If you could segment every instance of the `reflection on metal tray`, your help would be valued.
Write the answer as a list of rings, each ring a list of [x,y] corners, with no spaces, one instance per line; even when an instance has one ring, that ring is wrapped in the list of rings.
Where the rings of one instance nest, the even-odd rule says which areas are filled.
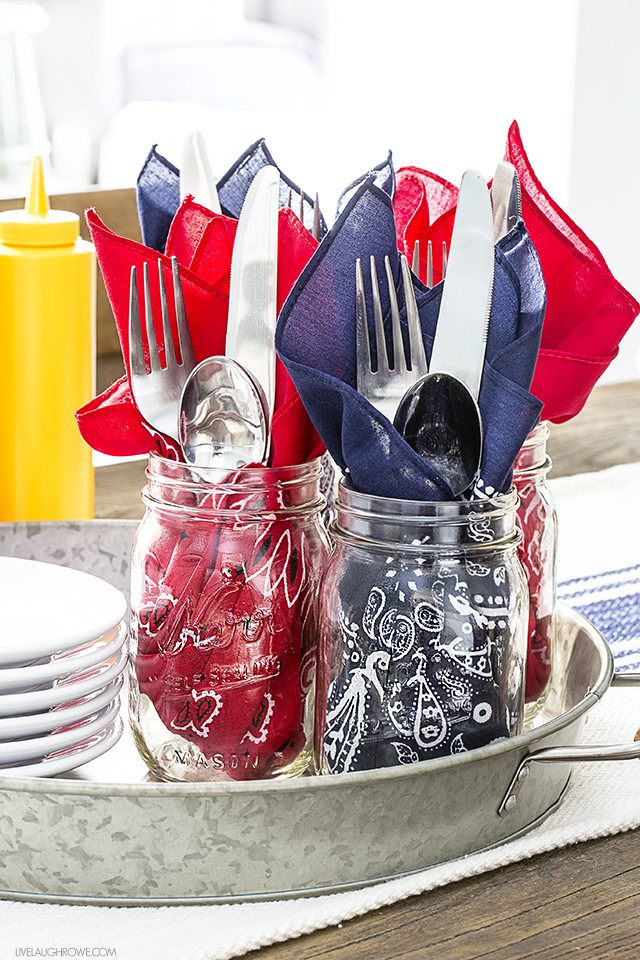
[[[536,727],[515,738],[460,755],[376,771],[275,782],[194,784],[152,782],[128,734],[111,752],[67,776],[50,780],[0,780],[3,827],[0,836],[0,896],[62,902],[120,904],[200,903],[278,897],[334,891],[395,877],[505,841],[531,828],[555,808],[567,784],[574,751],[557,749],[579,743],[586,716],[611,683],[614,667],[608,645],[590,624],[566,608],[560,608],[556,623],[557,645],[550,691]],[[93,525],[72,525],[82,546],[82,556],[98,574],[94,551],[104,548],[104,539]],[[104,575],[126,568],[126,556],[115,554],[116,533],[112,530]],[[128,523],[120,529],[122,550],[130,546],[132,530]],[[538,759],[566,761],[533,764],[528,758],[541,749],[549,751]],[[14,555],[28,555],[15,545],[20,525],[13,525]],[[0,526],[0,552],[7,547],[6,531]],[[640,747],[628,746],[625,755],[636,756]],[[58,545],[65,540],[58,524]],[[70,564],[79,553],[64,556]]]

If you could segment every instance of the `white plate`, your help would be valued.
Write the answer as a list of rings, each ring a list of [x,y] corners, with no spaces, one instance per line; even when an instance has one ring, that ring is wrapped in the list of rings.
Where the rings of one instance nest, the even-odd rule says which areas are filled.
[[[74,702],[40,713],[16,717],[0,718],[0,742],[35,736],[51,731],[91,716],[109,704],[120,692],[124,679],[122,675],[115,680],[97,691]]]
[[[49,756],[35,763],[16,767],[0,767],[0,784],[3,778],[11,778],[46,777],[61,774],[80,766],[98,757],[106,752],[117,743],[123,733],[123,723],[119,716],[113,724],[83,742],[67,748]]]
[[[0,694],[29,690],[37,686],[71,675],[103,661],[118,653],[125,641],[127,634],[126,625],[122,623],[104,636],[81,648],[60,655],[39,664],[12,668],[0,669]]]
[[[126,601],[122,593],[105,581],[86,573],[57,565],[9,557],[0,557],[0,666],[24,664],[74,648],[104,635],[122,621],[126,613]]]
[[[119,653],[101,663],[69,677],[54,681],[40,689],[19,693],[0,695],[0,717],[14,717],[46,710],[54,706],[76,700],[103,687],[122,673],[127,663],[127,651],[123,648]]]
[[[83,720],[79,721],[56,732],[33,739],[26,739],[8,743],[0,743],[0,766],[5,765],[13,766],[37,759],[43,758],[53,753],[85,741],[113,723],[119,712],[119,696],[110,704],[97,713]]]

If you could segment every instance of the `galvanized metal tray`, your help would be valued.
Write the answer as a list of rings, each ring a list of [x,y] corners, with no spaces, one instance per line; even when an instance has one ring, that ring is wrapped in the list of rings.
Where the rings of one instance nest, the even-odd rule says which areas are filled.
[[[557,806],[568,783],[571,761],[578,759],[618,759],[640,755],[640,743],[611,747],[604,751],[578,746],[588,713],[614,679],[612,657],[606,642],[583,618],[561,606],[556,623],[556,652],[549,695],[534,727],[518,737],[460,755],[378,771],[272,782],[201,784],[159,783],[151,779],[128,734],[106,755],[65,776],[46,780],[0,778],[0,897],[26,900],[117,905],[192,904],[309,895],[347,889],[406,874],[504,841],[534,827]],[[69,525],[0,525],[0,552],[64,562],[100,573],[124,588],[128,578],[127,557],[135,524],[98,523]]]

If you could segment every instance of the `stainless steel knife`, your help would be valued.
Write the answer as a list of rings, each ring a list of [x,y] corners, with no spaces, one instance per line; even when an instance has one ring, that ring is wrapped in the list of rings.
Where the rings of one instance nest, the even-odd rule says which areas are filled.
[[[232,255],[229,309],[225,353],[253,375],[264,392],[271,418],[274,410],[276,357],[274,340],[276,319],[279,182],[279,171],[274,166],[265,166],[256,174],[246,195],[239,220]]]
[[[194,131],[186,137],[183,147],[180,170],[180,200],[191,193],[196,201],[215,213],[221,213],[220,205],[215,182],[203,136],[199,131]]]
[[[429,369],[429,373],[449,373],[465,383],[474,398],[478,397],[482,375],[493,289],[494,263],[493,220],[489,192],[485,180],[478,171],[469,170],[464,173],[461,184],[440,308]]]
[[[506,161],[497,165],[491,188],[491,202],[493,211],[494,233],[494,242],[496,243],[511,230],[521,216],[521,194],[519,178],[514,166]]]

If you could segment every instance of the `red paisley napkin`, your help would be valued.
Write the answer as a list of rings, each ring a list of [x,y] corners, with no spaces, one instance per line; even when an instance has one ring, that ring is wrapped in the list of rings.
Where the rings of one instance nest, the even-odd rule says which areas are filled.
[[[311,541],[301,525],[273,518],[262,523],[257,535],[239,519],[221,524],[191,520],[186,531],[179,520],[169,520],[147,554],[144,573],[145,591],[134,612],[137,638],[136,671],[140,692],[150,698],[166,728],[197,746],[207,763],[230,779],[242,780],[268,776],[297,757],[306,742],[304,705],[315,665],[314,592],[324,560],[324,543]],[[274,489],[259,495],[266,511],[277,509]],[[224,493],[214,506],[229,508],[247,505]]]
[[[521,180],[524,218],[540,258],[547,288],[547,307],[540,354],[531,390],[545,403],[543,418],[557,422],[568,420],[581,410],[596,382],[617,354],[620,341],[640,311],[640,304],[613,276],[598,248],[549,196],[533,171],[524,148],[517,123],[513,121],[509,131],[505,158],[515,166]]]
[[[151,265],[151,289],[158,344],[162,343],[160,302],[153,264],[160,258],[164,266],[166,281],[170,276],[170,258],[175,255],[178,259],[185,303],[196,361],[224,352],[228,308],[231,256],[237,221],[212,213],[189,197],[181,205],[172,223],[164,256],[138,242],[117,235],[105,225],[93,209],[86,216],[117,327],[127,375],[75,413],[79,428],[86,441],[95,449],[114,456],[142,454],[154,450],[174,459],[181,457],[174,442],[154,431],[142,418],[133,401],[128,380],[128,315],[131,266],[136,265],[140,277],[145,260]],[[275,409],[272,424],[272,466],[303,463],[321,454],[324,448],[284,367],[277,359]],[[282,305],[295,281],[318,245],[291,210],[282,209],[279,214],[278,275],[278,310]]]
[[[319,552],[300,522],[266,517],[257,524],[234,518],[199,520],[188,510],[156,519],[147,531],[144,575],[133,596],[133,628],[138,639],[134,666],[140,693],[149,697],[166,728],[198,747],[201,760],[233,779],[263,777],[296,758],[306,743],[304,706],[316,652],[310,625],[315,587],[307,579]],[[117,326],[127,375],[76,414],[82,436],[95,448],[114,455],[139,454],[154,450],[173,459],[181,459],[176,444],[147,425],[134,404],[128,380],[128,316],[131,266],[136,265],[140,277],[143,263],[149,261],[154,318],[161,318],[155,263],[159,258],[169,279],[172,255],[178,259],[185,304],[196,360],[224,352],[228,310],[231,258],[237,220],[214,214],[187,197],[171,224],[164,257],[141,244],[115,235],[91,209],[86,215]],[[272,435],[272,467],[300,464],[321,454],[324,448],[284,367],[278,359]],[[278,302],[279,308],[318,244],[291,211],[284,209],[279,213]],[[272,472],[267,467],[255,510],[264,512],[283,505],[268,501]],[[197,508],[231,506],[214,503],[211,493]],[[156,321],[156,338],[162,344],[161,324]],[[170,317],[176,341],[175,317]]]
[[[540,351],[531,389],[532,393],[544,402],[541,418],[562,423],[580,412],[597,381],[617,354],[620,341],[640,310],[640,304],[613,276],[598,248],[549,196],[534,173],[523,146],[518,126],[515,120],[509,129],[505,158],[514,165],[519,175],[522,189],[523,217],[532,241],[539,255],[547,291],[547,306]],[[432,239],[434,255],[434,283],[441,279],[441,241],[450,242],[457,199],[457,188],[436,175],[414,167],[398,170],[394,210],[401,248],[410,260],[416,239],[420,240],[422,277],[425,273],[427,241]]]

